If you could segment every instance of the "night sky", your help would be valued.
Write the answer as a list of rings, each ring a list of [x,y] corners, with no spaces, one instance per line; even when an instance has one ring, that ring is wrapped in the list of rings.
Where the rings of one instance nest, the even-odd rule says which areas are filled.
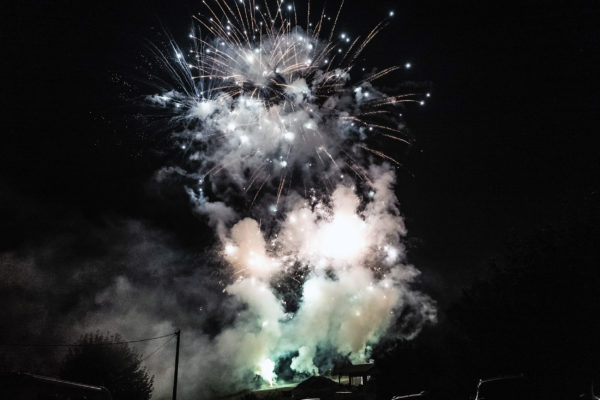
[[[580,226],[598,207],[600,183],[598,71],[600,6],[587,2],[512,2],[346,1],[339,29],[362,34],[393,10],[396,16],[367,52],[367,67],[412,64],[411,70],[400,69],[381,84],[392,88],[405,81],[426,82],[433,96],[424,107],[409,106],[404,114],[415,143],[402,157],[405,167],[398,170],[398,194],[408,230],[408,259],[422,271],[421,286],[444,308],[468,286],[485,275],[490,261],[503,252],[508,240],[525,237],[547,226]],[[138,221],[167,235],[175,247],[201,253],[213,235],[202,220],[193,214],[182,187],[158,185],[152,176],[174,156],[168,134],[148,113],[142,98],[157,92],[148,78],[150,43],[160,43],[166,32],[185,45],[192,14],[200,9],[200,1],[10,1],[0,3],[0,63],[2,71],[0,166],[0,253],[24,255],[49,246],[70,246],[64,257],[92,258],[104,252],[100,232],[120,221]],[[61,242],[60,237],[79,237]]]
[[[396,73],[391,79],[431,82],[433,97],[426,107],[409,109],[407,123],[416,140],[404,172],[400,171],[399,193],[414,249],[410,255],[445,291],[468,282],[511,234],[525,232],[556,220],[576,218],[579,210],[597,201],[599,163],[596,130],[598,119],[597,79],[594,60],[600,40],[594,23],[600,10],[592,5],[576,7],[505,3],[493,6],[479,2],[444,3],[387,1],[365,7],[359,2],[347,2],[340,26],[350,31],[365,31],[393,8],[397,16],[367,53],[373,66],[412,63],[413,69]],[[2,3],[3,135],[1,150],[2,251],[10,251],[70,229],[73,219],[95,224],[112,217],[142,219],[180,234],[189,245],[201,245],[205,232],[189,211],[179,209],[158,195],[150,182],[152,174],[161,166],[168,140],[135,118],[144,113],[140,97],[155,90],[144,82],[144,57],[149,58],[148,41],[158,40],[156,32],[164,29],[184,43],[192,12],[198,8],[193,2],[121,2],[11,1]]]

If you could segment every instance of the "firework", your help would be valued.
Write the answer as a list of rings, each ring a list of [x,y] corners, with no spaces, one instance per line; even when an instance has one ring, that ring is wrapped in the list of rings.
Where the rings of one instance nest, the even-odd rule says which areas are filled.
[[[372,83],[401,68],[392,66],[364,74],[357,62],[394,13],[361,38],[336,30],[344,1],[332,16],[323,11],[313,16],[308,2],[306,16],[299,16],[293,2],[260,3],[253,0],[204,0],[204,12],[194,16],[195,24],[190,35],[192,47],[186,52],[172,42],[172,56],[163,55],[164,64],[176,82],[176,86],[150,98],[153,103],[172,110],[180,128],[172,135],[186,160],[161,172],[174,171],[188,178],[187,190],[198,212],[207,216],[218,234],[222,258],[235,269],[233,282],[224,290],[248,306],[241,317],[215,340],[216,352],[230,353],[226,346],[253,348],[234,358],[228,368],[253,371],[270,384],[276,383],[275,367],[281,357],[291,357],[291,369],[298,373],[317,373],[324,366],[314,364],[318,349],[328,348],[355,361],[363,359],[403,308],[419,302],[421,323],[435,319],[434,309],[429,299],[410,290],[410,283],[419,271],[404,264],[404,226],[393,190],[395,178],[394,167],[401,163],[381,149],[385,141],[409,145],[398,107],[409,102],[422,103],[429,93],[383,94]],[[289,281],[296,282],[297,291],[287,290]]]
[[[205,4],[206,12],[193,17],[197,24],[190,35],[192,47],[187,53],[173,43],[174,58],[164,58],[182,90],[152,97],[159,104],[170,104],[184,121],[201,123],[201,129],[187,131],[179,136],[181,149],[185,151],[194,168],[203,178],[200,189],[207,177],[247,168],[244,174],[229,174],[229,179],[255,203],[263,190],[276,186],[275,206],[279,203],[282,191],[291,186],[301,184],[308,187],[334,188],[340,177],[350,174],[360,181],[368,180],[362,161],[368,153],[394,164],[400,164],[393,157],[364,143],[370,138],[379,137],[409,145],[410,141],[403,133],[397,106],[403,103],[421,103],[426,95],[422,93],[407,93],[391,96],[384,94],[372,87],[372,82],[400,69],[394,66],[368,74],[356,82],[351,82],[350,75],[359,72],[356,63],[368,45],[384,27],[388,20],[378,23],[364,38],[353,38],[347,33],[337,33],[335,28],[342,9],[343,1],[327,34],[325,25],[332,18],[321,12],[313,23],[309,3],[305,27],[300,27],[293,3],[274,2],[273,7],[257,2],[216,0]],[[299,183],[292,182],[294,171],[302,171]],[[318,175],[310,170],[316,168],[327,173]]]

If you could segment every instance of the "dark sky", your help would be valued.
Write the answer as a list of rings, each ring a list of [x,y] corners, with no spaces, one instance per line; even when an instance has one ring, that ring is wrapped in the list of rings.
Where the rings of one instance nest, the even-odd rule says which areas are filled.
[[[426,107],[407,109],[407,123],[417,141],[408,156],[405,171],[399,173],[399,194],[409,230],[409,257],[422,271],[436,298],[443,300],[477,276],[510,236],[524,235],[542,225],[579,219],[584,208],[596,207],[600,179],[598,72],[600,6],[587,2],[493,2],[470,1],[438,2],[412,1],[347,1],[340,26],[350,32],[364,32],[393,9],[397,16],[368,52],[368,62],[377,67],[412,62],[412,70],[398,72],[386,85],[405,80],[426,81],[432,84],[432,98]],[[83,226],[101,225],[112,219],[138,219],[174,235],[184,247],[201,247],[211,234],[191,212],[181,188],[161,188],[151,181],[153,173],[165,164],[170,144],[165,132],[148,125],[140,99],[154,90],[147,82],[148,42],[159,41],[163,28],[185,44],[191,14],[200,9],[200,1],[129,1],[5,0],[0,5],[2,86],[0,160],[0,252],[19,251],[64,233],[85,233]]]

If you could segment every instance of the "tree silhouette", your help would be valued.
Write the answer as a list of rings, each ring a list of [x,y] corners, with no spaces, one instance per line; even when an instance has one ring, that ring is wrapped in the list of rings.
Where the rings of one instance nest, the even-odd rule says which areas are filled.
[[[467,290],[451,312],[451,320],[459,326],[469,347],[468,353],[473,370],[482,377],[523,372],[530,376],[537,376],[555,397],[560,389],[569,392],[580,391],[589,383],[597,380],[600,373],[600,345],[598,341],[600,326],[596,321],[596,316],[600,314],[600,253],[597,248],[600,238],[600,231],[597,224],[550,227],[539,230],[530,238],[513,241],[508,252],[493,267],[487,278],[476,283]]]
[[[479,379],[523,373],[534,388],[538,397],[548,400],[576,398],[594,383],[597,389],[600,385],[600,325],[597,321],[600,310],[600,221],[597,211],[589,212],[582,210],[583,218],[560,220],[526,233],[515,233],[510,236],[502,249],[481,273],[480,277],[464,288],[463,293],[451,303],[440,305],[440,319],[437,325],[425,328],[415,340],[384,339],[374,349],[374,357],[381,373],[378,377],[378,399],[387,400],[394,395],[410,393],[426,388],[434,399],[466,399],[473,396]]]
[[[123,339],[117,334],[113,335],[96,332],[83,335],[78,343],[80,346],[71,348],[62,362],[61,369],[61,378],[92,385],[104,386],[111,392],[113,400],[149,400],[153,387],[153,377],[149,376],[147,371],[141,364],[141,357],[126,344],[116,344]]]

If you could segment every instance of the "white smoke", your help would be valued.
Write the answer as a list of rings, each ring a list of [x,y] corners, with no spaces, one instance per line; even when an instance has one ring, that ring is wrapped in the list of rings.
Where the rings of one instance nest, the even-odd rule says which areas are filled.
[[[276,384],[278,362],[291,357],[290,369],[297,374],[323,373],[326,365],[317,360],[319,352],[328,351],[358,363],[370,357],[370,350],[388,331],[406,307],[412,307],[419,321],[411,332],[403,332],[404,338],[414,337],[425,323],[435,321],[435,308],[430,298],[411,288],[419,270],[407,264],[403,240],[406,230],[394,190],[396,160],[385,152],[369,148],[365,142],[375,135],[406,143],[400,135],[403,124],[397,117],[398,97],[389,97],[373,87],[369,78],[353,84],[351,63],[373,37],[350,47],[353,51],[344,55],[334,42],[325,42],[283,20],[282,29],[263,32],[260,41],[249,38],[244,26],[231,28],[232,21],[207,23],[217,35],[206,41],[201,39],[190,62],[176,46],[176,61],[168,69],[177,72],[180,82],[192,82],[182,92],[169,90],[148,99],[159,107],[172,107],[180,127],[172,136],[187,160],[180,165],[163,168],[156,177],[163,181],[170,173],[188,178],[186,189],[195,209],[215,230],[220,257],[233,269],[224,291],[239,307],[231,323],[212,338],[198,332],[193,343],[192,355],[186,362],[201,366],[201,376],[189,376],[183,368],[184,382],[203,382],[207,387],[242,388],[259,375],[265,384]],[[280,281],[298,283],[299,293],[291,294]],[[245,32],[245,41],[229,37],[233,32]],[[331,66],[336,53],[340,53],[343,61]],[[297,303],[294,308],[286,304],[290,298]]]
[[[371,173],[376,176],[373,182],[370,200],[360,210],[361,200],[350,186],[338,185],[328,200],[330,204],[300,200],[286,212],[278,231],[266,239],[257,221],[247,218],[236,223],[222,240],[223,257],[235,267],[237,279],[226,291],[247,305],[252,318],[243,321],[248,325],[235,327],[245,332],[260,329],[254,339],[266,339],[257,348],[264,349],[260,359],[243,359],[238,368],[257,368],[267,360],[275,360],[290,353],[299,352],[292,360],[291,368],[300,373],[317,373],[318,368],[313,361],[319,348],[332,349],[356,362],[364,361],[368,356],[369,346],[376,343],[387,330],[406,297],[412,295],[409,285],[418,274],[418,270],[404,264],[405,254],[401,241],[405,231],[391,186],[395,176],[387,167],[373,167]],[[307,267],[309,272],[303,285],[299,309],[293,314],[285,315],[283,301],[274,295],[270,282],[275,275],[291,271],[297,263]],[[435,315],[429,308],[423,317],[431,321]],[[242,344],[242,340],[232,342],[235,347]]]

